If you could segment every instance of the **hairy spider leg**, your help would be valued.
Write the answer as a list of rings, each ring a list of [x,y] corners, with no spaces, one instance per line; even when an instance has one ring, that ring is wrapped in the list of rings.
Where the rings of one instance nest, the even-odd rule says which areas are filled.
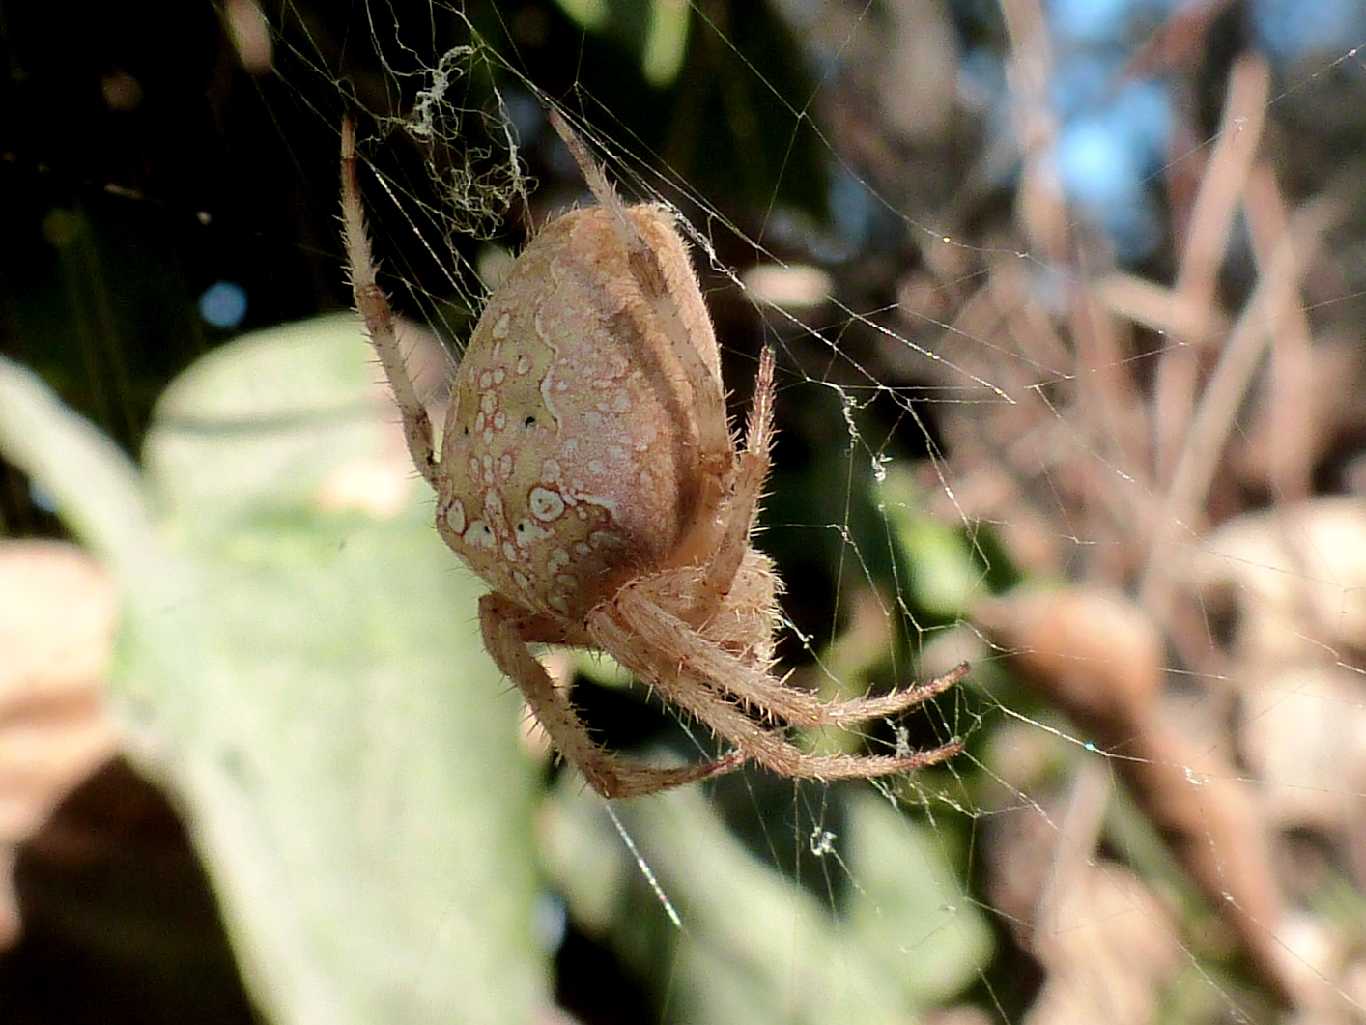
[[[623,664],[657,687],[668,701],[696,717],[750,759],[782,776],[829,781],[856,778],[872,778],[912,772],[951,758],[962,750],[962,742],[954,741],[934,749],[902,755],[819,755],[803,752],[775,730],[766,728],[748,717],[735,702],[714,692],[685,665],[651,657],[663,654],[641,646],[631,625],[618,621],[609,603],[589,613],[589,632],[597,644]]]
[[[684,617],[691,623],[703,622],[726,597],[748,549],[762,491],[769,469],[773,434],[774,376],[774,356],[771,348],[765,347],[761,354],[747,427],[745,448],[738,456],[735,472],[718,521],[718,538],[704,549],[713,553],[707,563],[694,608],[688,610]]]
[[[513,603],[495,594],[486,594],[479,601],[479,618],[484,641],[498,668],[517,684],[537,721],[545,728],[558,752],[574,765],[596,791],[607,799],[639,796],[717,776],[738,769],[745,759],[739,751],[715,760],[674,768],[654,767],[609,752],[595,743],[569,700],[556,687],[543,666],[531,654],[526,643],[542,639],[523,632],[536,618]]]
[[[750,705],[799,726],[844,726],[905,712],[949,690],[966,676],[969,666],[965,663],[929,682],[880,696],[824,701],[810,692],[787,686],[760,667],[748,665],[706,637],[689,628],[685,621],[652,599],[642,586],[626,585],[613,604],[623,620],[658,656],[659,665],[686,665],[689,677],[697,679],[719,694],[729,694]]]
[[[734,471],[735,454],[728,427],[722,383],[697,351],[669,291],[666,277],[657,253],[650,247],[628,215],[625,206],[581,140],[556,110],[549,114],[551,124],[569,149],[600,206],[609,212],[627,253],[629,269],[689,380],[697,412],[699,463],[705,475],[723,481]]]
[[[380,361],[401,415],[406,441],[414,465],[432,488],[438,490],[438,466],[429,414],[417,395],[395,332],[391,307],[378,283],[357,180],[354,124],[347,116],[341,126],[342,225],[355,303]]]

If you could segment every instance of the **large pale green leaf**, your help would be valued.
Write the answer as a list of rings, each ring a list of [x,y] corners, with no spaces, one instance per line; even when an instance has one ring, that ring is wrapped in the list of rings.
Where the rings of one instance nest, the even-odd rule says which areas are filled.
[[[668,982],[666,1021],[794,1025],[839,1022],[907,1025],[919,1009],[947,999],[970,984],[991,955],[991,933],[975,905],[962,894],[938,835],[901,814],[871,789],[850,795],[844,835],[778,837],[775,842],[819,845],[832,885],[826,892],[848,891],[847,900],[823,899],[760,861],[726,830],[696,786],[617,805],[619,819],[680,918],[681,928],[675,927],[629,855],[602,804],[573,786],[559,789],[549,821],[547,858],[582,927],[607,939],[641,977]]]
[[[405,470],[367,349],[349,316],[251,336],[206,357],[168,390],[147,444],[145,482],[109,443],[18,366],[0,361],[0,448],[54,498],[65,520],[115,568],[126,596],[126,628],[115,691],[143,767],[163,780],[180,803],[217,891],[249,984],[269,1016],[279,1023],[527,1022],[549,1000],[546,957],[533,936],[534,863],[529,826],[532,773],[516,744],[519,704],[482,652],[474,618],[479,586],[440,543],[430,523],[430,499]]]

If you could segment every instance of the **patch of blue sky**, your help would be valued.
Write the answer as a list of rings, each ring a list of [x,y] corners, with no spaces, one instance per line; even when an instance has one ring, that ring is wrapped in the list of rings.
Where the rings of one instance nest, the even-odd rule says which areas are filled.
[[[990,108],[1001,104],[1007,94],[1007,84],[1004,63],[999,52],[993,48],[979,45],[969,48],[959,60],[957,85],[959,95],[967,105],[974,109]]]
[[[1049,100],[1056,115],[1064,121],[1107,103],[1114,95],[1122,69],[1121,57],[1115,52],[1082,50],[1068,53],[1058,60],[1049,83]]]
[[[217,281],[201,294],[198,301],[199,312],[204,321],[213,327],[225,330],[233,329],[240,325],[245,316],[247,308],[247,298],[245,290],[235,282],[225,281]]]
[[[1108,117],[1087,117],[1075,120],[1064,128],[1058,141],[1056,153],[1057,170],[1064,189],[1074,202],[1097,209],[1131,202],[1140,191],[1144,168],[1139,154]]]
[[[874,201],[866,186],[845,169],[841,167],[836,169],[831,178],[827,198],[836,232],[840,239],[857,249],[868,241],[873,231],[875,214]]]
[[[1131,80],[1121,87],[1105,115],[1141,154],[1145,165],[1145,174],[1161,165],[1165,160],[1173,124],[1172,98],[1169,89],[1164,83],[1154,80]]]
[[[1156,214],[1146,190],[1147,180],[1165,159],[1173,115],[1168,87],[1155,80],[1122,78],[1123,56],[1118,50],[1107,47],[1101,50],[1078,50],[1061,59],[1050,86],[1050,98],[1060,122],[1055,158],[1060,179],[1069,201],[1109,233],[1122,260],[1140,259],[1150,253],[1160,236]]]
[[[1273,58],[1288,61],[1332,53],[1366,42],[1366,5],[1360,0],[1255,0],[1251,9],[1251,21],[1257,41]]]
[[[1046,13],[1054,35],[1060,41],[1080,45],[1091,45],[1109,43],[1131,43],[1135,27],[1147,26],[1168,16],[1190,0],[1047,0]]]
[[[1158,80],[1124,78],[1127,50],[1116,41],[1098,41],[1092,44],[1061,48],[1047,95],[1058,120],[1058,137],[1054,160],[1069,201],[1111,236],[1122,259],[1142,259],[1160,239],[1160,219],[1148,193],[1149,178],[1165,163],[1174,116],[1169,86]],[[983,111],[988,121],[989,138],[1012,133],[1009,86],[999,54],[987,47],[974,47],[965,53],[960,66],[959,90],[964,102]],[[1013,161],[1002,165],[992,180],[1005,181],[1018,169]],[[1150,4],[1165,4],[1170,0],[1146,0]]]
[[[1177,0],[1049,0],[1047,9],[1051,31],[1058,42],[1048,96],[1059,123],[1054,159],[1061,184],[1070,204],[1109,235],[1122,261],[1138,260],[1149,254],[1161,238],[1160,218],[1149,194],[1148,180],[1164,161],[1173,120],[1170,91],[1159,81],[1125,77],[1125,66],[1133,54],[1134,35],[1144,30],[1143,26],[1167,14]]]
[[[1135,6],[1130,0],[1051,0],[1047,7],[1049,20],[1054,32],[1059,38],[1078,44],[1092,44],[1119,41],[1126,36]]]
[[[1060,124],[1054,160],[1069,201],[1111,235],[1122,259],[1142,258],[1160,238],[1160,220],[1148,185],[1166,158],[1174,119],[1170,90],[1161,80],[1125,79],[1124,69],[1141,39],[1158,23],[1190,0],[1046,0],[1046,14],[1057,45],[1049,98]],[[1341,52],[1366,41],[1366,4],[1361,0],[1250,0],[1250,20],[1257,42],[1272,58],[1283,61]],[[1000,56],[980,46],[965,53],[960,70],[960,94],[1006,130],[1010,99]],[[959,0],[960,13],[976,5]]]
[[[1150,160],[1147,152],[1124,127],[1124,122],[1108,112],[1103,114],[1080,117],[1065,126],[1060,134],[1055,155],[1058,176],[1070,203],[1084,215],[1104,229],[1114,243],[1120,260],[1127,262],[1141,259],[1150,254],[1161,236],[1156,214],[1145,186]]]
[[[1080,118],[1105,117],[1150,159],[1164,151],[1172,123],[1171,97],[1168,88],[1160,81],[1149,79],[1124,79],[1122,57],[1116,52],[1102,53],[1078,52],[1061,61],[1050,83],[1049,94],[1054,111],[1064,124]]]

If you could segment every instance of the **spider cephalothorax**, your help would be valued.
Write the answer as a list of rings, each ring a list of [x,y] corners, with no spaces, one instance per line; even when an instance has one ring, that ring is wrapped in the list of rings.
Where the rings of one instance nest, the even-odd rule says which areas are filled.
[[[550,118],[578,161],[599,205],[553,219],[533,238],[487,303],[456,374],[437,453],[430,420],[413,387],[397,344],[390,307],[377,284],[356,181],[353,128],[342,125],[342,217],[355,299],[397,400],[414,464],[437,493],[437,527],[446,543],[495,589],[479,601],[483,639],[496,663],[521,688],[530,709],[560,751],[606,797],[642,794],[728,771],[750,759],[782,775],[805,778],[865,778],[906,772],[949,758],[961,748],[957,741],[929,751],[879,755],[809,755],[747,713],[754,709],[793,725],[840,725],[895,714],[940,693],[963,677],[966,666],[920,687],[871,698],[828,703],[784,684],[769,672],[780,582],[769,559],[749,546],[771,445],[775,365],[768,350],[761,356],[744,448],[737,451],[726,417],[717,343],[685,246],[663,206],[624,206],[564,121]],[[654,687],[666,701],[703,722],[734,748],[723,758],[677,769],[646,765],[608,752],[593,742],[572,705],[527,648],[538,641],[603,649]]]

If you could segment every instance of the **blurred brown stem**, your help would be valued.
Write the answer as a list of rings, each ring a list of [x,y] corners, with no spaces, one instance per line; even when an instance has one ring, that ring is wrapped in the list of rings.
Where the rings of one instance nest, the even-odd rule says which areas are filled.
[[[1214,147],[1194,203],[1174,292],[1180,304],[1203,317],[1179,343],[1166,350],[1158,367],[1154,400],[1156,476],[1164,480],[1173,467],[1191,415],[1203,352],[1208,340],[1211,314],[1215,307],[1217,277],[1242,191],[1262,134],[1269,79],[1268,67],[1263,59],[1246,55],[1235,64],[1229,78],[1227,97]]]
[[[1172,544],[1180,532],[1194,532],[1202,525],[1197,521],[1248,386],[1277,326],[1268,314],[1284,303],[1284,290],[1294,287],[1292,274],[1309,261],[1334,214],[1336,203],[1320,199],[1298,212],[1277,245],[1224,346],[1196,412],[1153,531],[1140,592],[1141,604],[1160,622],[1167,618],[1171,587]]]
[[[1117,593],[1075,587],[1059,591],[1025,591],[979,603],[972,616],[1004,650],[1011,670],[1067,715],[1090,744],[1099,749],[1191,877],[1231,927],[1263,982],[1288,1006],[1298,1003],[1276,932],[1282,916],[1281,896],[1272,871],[1265,829],[1232,766],[1191,745],[1164,721],[1158,704],[1163,682],[1160,638],[1142,611]]]

